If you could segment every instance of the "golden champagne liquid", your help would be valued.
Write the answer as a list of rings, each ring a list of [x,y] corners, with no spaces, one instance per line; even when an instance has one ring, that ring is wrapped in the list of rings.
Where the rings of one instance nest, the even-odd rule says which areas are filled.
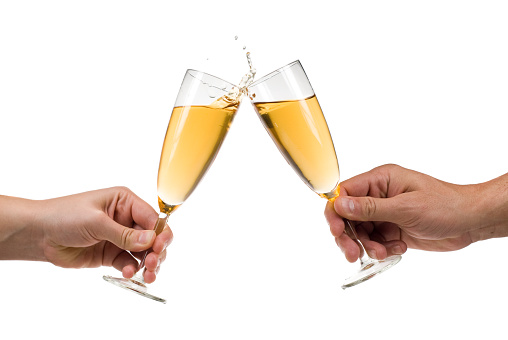
[[[208,106],[194,106],[174,107],[166,133],[161,156],[158,175],[158,183],[157,187],[159,200],[159,207],[162,212],[169,214],[181,205],[194,190],[214,160],[227,133],[239,105],[239,98],[232,99],[228,94]]]
[[[306,99],[301,100],[257,103],[253,104],[259,115],[266,129],[282,154],[304,182],[314,191],[324,198],[332,199],[338,195],[340,174],[336,154],[329,130],[316,96],[314,95]]]

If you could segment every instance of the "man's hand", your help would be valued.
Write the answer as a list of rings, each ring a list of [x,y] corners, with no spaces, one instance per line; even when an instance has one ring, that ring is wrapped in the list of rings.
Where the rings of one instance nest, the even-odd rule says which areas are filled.
[[[329,202],[325,210],[325,215],[338,245],[345,254],[348,261],[353,262],[359,258],[360,251],[355,242],[345,234],[343,218],[355,221],[357,232],[369,255],[380,260],[392,255],[401,254],[410,248],[434,251],[449,251],[461,249],[476,241],[488,238],[508,236],[508,174],[489,182],[475,185],[457,185],[444,182],[424,174],[393,165],[384,165],[345,181],[341,185],[340,195],[333,203]],[[498,202],[493,204],[494,196]]]

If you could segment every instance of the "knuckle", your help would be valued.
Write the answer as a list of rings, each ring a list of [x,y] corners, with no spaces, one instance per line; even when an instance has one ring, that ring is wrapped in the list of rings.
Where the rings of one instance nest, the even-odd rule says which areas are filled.
[[[388,163],[378,167],[377,169],[378,169],[381,171],[391,172],[400,170],[402,167],[396,164],[392,163]]]
[[[124,186],[117,186],[113,188],[115,191],[121,194],[131,194],[132,192],[128,187]]]
[[[402,168],[398,165],[393,163],[389,163],[385,165],[387,169],[394,170],[396,170]]]
[[[376,167],[371,170],[372,172],[379,173],[384,173],[396,170],[401,167],[397,165],[392,163],[388,163]]]
[[[129,228],[123,228],[123,231],[122,229],[120,240],[122,247],[126,247],[131,243],[130,241],[132,237],[132,234],[134,230]]]
[[[366,217],[368,219],[372,217],[376,214],[376,204],[375,200],[371,197],[366,197],[365,200],[363,200],[362,212],[365,218]]]

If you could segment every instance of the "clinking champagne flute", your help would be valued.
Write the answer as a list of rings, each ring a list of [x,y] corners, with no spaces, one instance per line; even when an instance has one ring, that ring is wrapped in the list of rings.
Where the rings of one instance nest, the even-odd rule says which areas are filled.
[[[329,130],[318,101],[304,70],[299,61],[295,61],[275,71],[252,83],[247,89],[252,103],[266,130],[286,160],[309,188],[325,199],[332,201],[339,195],[340,188],[339,184],[340,180],[338,163],[334,147]],[[357,235],[354,227],[349,220],[345,220],[345,232],[359,245],[361,252],[361,268],[356,274],[346,279],[342,287],[344,289],[361,283],[388,269],[400,261],[401,257],[397,255],[388,257],[384,260],[377,260],[369,257]]]
[[[201,72],[193,70],[187,70],[180,88],[168,126],[162,150],[159,167],[157,187],[158,203],[160,211],[159,218],[154,229],[157,235],[164,229],[168,218],[190,195],[199,183],[213,162],[221,146],[238,109],[242,94],[240,88],[217,77]],[[137,274],[131,279],[119,278],[108,276],[103,277],[106,281],[154,300],[165,303],[165,299],[149,293],[142,277],[145,259],[150,250],[143,254]]]

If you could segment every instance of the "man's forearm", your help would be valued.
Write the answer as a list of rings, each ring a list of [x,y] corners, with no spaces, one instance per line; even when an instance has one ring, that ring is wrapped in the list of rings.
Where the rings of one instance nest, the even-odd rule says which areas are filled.
[[[491,238],[508,237],[508,174],[506,174],[487,182],[483,183],[477,185],[479,189],[476,195],[476,207],[479,218],[478,225],[478,229],[471,231],[471,237],[474,242]]]

